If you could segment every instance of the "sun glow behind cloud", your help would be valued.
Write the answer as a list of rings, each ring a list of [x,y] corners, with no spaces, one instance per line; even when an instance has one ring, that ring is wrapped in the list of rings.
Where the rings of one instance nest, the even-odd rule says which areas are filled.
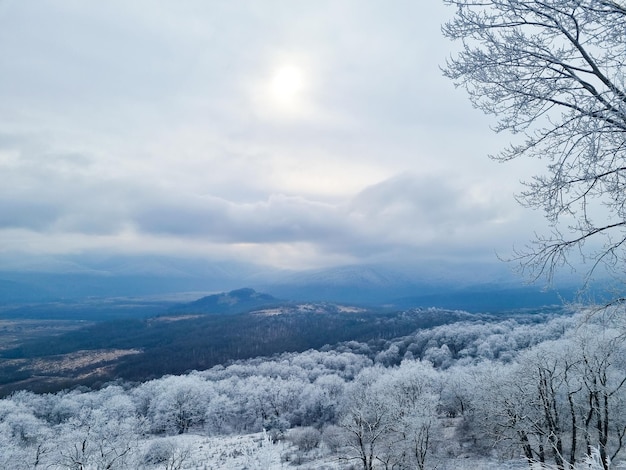
[[[260,78],[253,83],[251,89],[252,103],[259,118],[264,122],[278,124],[302,124],[325,121],[327,117],[315,100],[315,86],[310,67],[305,66],[306,60],[292,60],[288,59],[271,60],[267,62],[274,65],[266,65],[265,72],[260,74]]]
[[[292,65],[284,65],[277,69],[271,81],[271,91],[272,95],[280,105],[293,105],[297,100],[305,87],[305,81],[303,73],[301,69]]]

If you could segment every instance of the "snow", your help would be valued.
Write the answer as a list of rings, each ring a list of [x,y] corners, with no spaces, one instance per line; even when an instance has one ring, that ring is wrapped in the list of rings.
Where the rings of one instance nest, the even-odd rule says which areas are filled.
[[[145,441],[142,446],[146,453],[151,446],[172,443],[180,455],[184,455],[180,469],[234,470],[280,470],[298,468],[313,470],[338,470],[346,467],[337,461],[337,457],[324,457],[316,458],[314,462],[307,458],[301,459],[301,465],[294,462],[288,457],[296,455],[295,447],[284,441],[273,442],[268,433],[257,433],[253,434],[216,437],[188,434],[166,437],[153,438]],[[163,468],[163,462],[144,466],[145,470]]]
[[[142,446],[146,451],[153,445],[160,443],[171,443],[184,458],[180,465],[180,470],[285,470],[290,469],[299,470],[345,470],[358,463],[341,459],[324,449],[316,449],[308,453],[299,453],[294,446],[285,441],[274,442],[266,432],[252,434],[214,437],[192,434],[153,438],[145,441]],[[452,458],[450,459],[435,459],[436,463],[432,462],[438,470],[528,470],[528,464],[522,459],[507,461],[501,461],[491,458],[478,459],[474,458]],[[150,465],[144,465],[143,470],[163,469],[163,463]]]

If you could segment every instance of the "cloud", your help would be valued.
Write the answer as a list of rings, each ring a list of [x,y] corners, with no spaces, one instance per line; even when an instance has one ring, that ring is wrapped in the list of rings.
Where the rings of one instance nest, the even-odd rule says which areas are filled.
[[[405,256],[426,255],[436,255],[492,256],[494,248],[503,246],[497,238],[503,238],[510,242],[512,227],[519,227],[519,211],[512,208],[491,187],[482,185],[478,182],[455,181],[455,177],[448,173],[423,176],[405,174],[389,179],[365,189],[351,201],[349,215],[372,242],[378,241],[379,249],[393,252],[399,249]]]
[[[341,220],[337,208],[327,204],[307,200],[303,198],[275,195],[264,201],[252,203],[236,203],[213,197],[207,197],[176,201],[176,203],[166,202],[162,205],[151,206],[139,211],[135,220],[139,230],[155,234],[164,234],[178,236],[202,237],[212,241],[227,243],[249,243],[312,242],[328,239],[334,231],[341,230]]]
[[[320,254],[341,253],[354,259],[383,258],[403,252],[405,257],[413,254],[436,251],[443,255],[449,249],[493,256],[494,238],[510,234],[511,225],[519,225],[519,212],[513,215],[495,194],[483,192],[479,186],[455,186],[447,179],[403,174],[368,187],[352,197],[334,204],[297,197],[274,195],[265,200],[252,203],[237,203],[214,197],[172,200],[158,204],[152,204],[138,211],[133,221],[140,232],[152,235],[200,239],[225,245],[250,244],[260,247],[281,244],[306,244],[315,248]]]
[[[201,255],[221,256],[300,267],[339,262],[393,261],[424,257],[479,256],[493,258],[494,246],[502,247],[501,239],[511,245],[512,235],[520,226],[520,213],[501,193],[503,186],[473,175],[469,178],[457,172],[434,169],[425,174],[406,172],[384,179],[357,191],[342,190],[331,196],[324,190],[316,192],[314,184],[300,194],[283,192],[263,175],[258,175],[259,168],[273,169],[267,160],[246,153],[247,149],[233,147],[224,155],[211,157],[207,168],[203,159],[194,160],[200,151],[202,139],[179,150],[180,160],[155,160],[153,156],[124,162],[118,155],[96,150],[80,153],[16,135],[6,135],[0,142],[0,166],[8,179],[0,191],[0,237],[14,237],[18,230],[22,239],[31,239],[22,247],[45,252],[116,250],[191,255],[195,249]],[[161,156],[175,151],[174,140]],[[333,165],[319,165],[320,176]],[[107,158],[121,166],[107,166]],[[301,175],[305,182],[310,174]],[[151,169],[150,162],[159,164]]]
[[[494,247],[511,246],[527,230],[512,197],[519,180],[534,172],[531,166],[508,170],[486,159],[506,142],[490,133],[487,122],[440,75],[439,67],[451,48],[438,30],[448,11],[438,3],[351,1],[290,2],[281,0],[230,2],[103,2],[92,4],[63,0],[0,4],[0,154],[0,245],[5,250],[59,253],[97,250],[215,256],[299,266],[430,256],[492,256]],[[298,112],[282,112],[271,100],[271,75],[283,64],[301,68],[306,84]]]

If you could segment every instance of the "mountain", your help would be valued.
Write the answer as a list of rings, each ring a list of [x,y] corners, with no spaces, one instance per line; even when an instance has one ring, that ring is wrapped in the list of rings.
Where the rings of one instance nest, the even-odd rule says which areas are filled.
[[[222,314],[232,314],[245,312],[277,303],[280,300],[270,295],[257,292],[253,289],[249,288],[243,288],[224,293],[216,294],[203,297],[195,301],[170,308],[170,312],[181,313]]]

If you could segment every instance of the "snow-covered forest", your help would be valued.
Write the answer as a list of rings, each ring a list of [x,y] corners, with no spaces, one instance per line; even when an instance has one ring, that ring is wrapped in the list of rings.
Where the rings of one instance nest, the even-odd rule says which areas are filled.
[[[458,322],[417,331],[409,336],[369,343],[349,342],[305,352],[241,361],[179,376],[168,376],[142,383],[112,383],[98,390],[79,389],[43,395],[20,391],[0,401],[0,467],[4,469],[254,469],[283,468],[324,469],[412,469],[509,468],[619,468],[626,429],[626,346],[623,335],[622,315],[588,311],[571,314],[551,314],[539,321],[518,320]]]

